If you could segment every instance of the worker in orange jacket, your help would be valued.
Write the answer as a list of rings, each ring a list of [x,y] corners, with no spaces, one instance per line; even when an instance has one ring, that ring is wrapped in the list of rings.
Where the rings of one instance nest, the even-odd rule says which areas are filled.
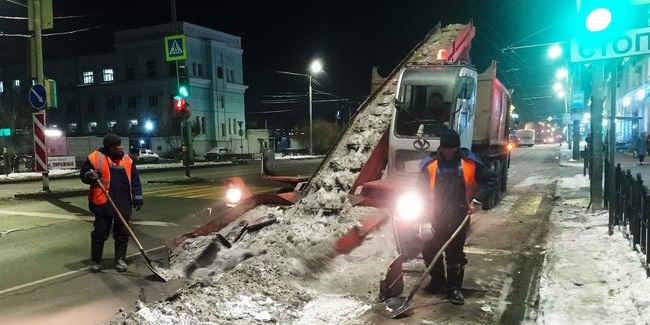
[[[97,184],[98,179],[110,195],[123,217],[128,222],[132,213],[132,208],[139,211],[143,204],[143,194],[140,179],[135,165],[131,158],[123,152],[120,139],[117,135],[110,133],[103,138],[103,147],[90,153],[80,171],[80,177],[83,182],[90,185],[89,194],[89,209],[95,216],[91,238],[91,256],[92,264],[90,269],[93,273],[100,271],[104,242],[109,238],[111,227],[113,231],[115,256],[115,269],[121,273],[127,271],[126,258],[129,234],[121,222],[117,219],[117,215],[105,194]]]
[[[428,266],[438,252],[460,225],[468,213],[481,206],[490,196],[497,186],[497,177],[495,173],[484,165],[478,157],[465,148],[461,148],[459,134],[451,129],[442,134],[438,150],[422,160],[420,164],[420,176],[418,180],[420,188],[429,193],[432,200],[431,225],[434,233],[432,238],[424,243],[422,252],[424,261]],[[464,267],[468,262],[465,256],[464,249],[466,234],[469,223],[467,223],[445,250],[446,274],[442,259],[438,260],[430,273],[431,280],[424,290],[434,293],[446,292],[451,303],[460,305],[464,304],[464,297],[461,290],[464,276]]]

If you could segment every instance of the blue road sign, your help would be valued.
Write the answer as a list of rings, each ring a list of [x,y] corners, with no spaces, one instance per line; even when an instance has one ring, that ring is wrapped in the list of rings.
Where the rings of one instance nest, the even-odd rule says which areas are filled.
[[[29,100],[32,107],[38,110],[42,109],[45,107],[47,98],[46,95],[46,91],[43,85],[39,84],[35,84],[30,88],[29,95]]]

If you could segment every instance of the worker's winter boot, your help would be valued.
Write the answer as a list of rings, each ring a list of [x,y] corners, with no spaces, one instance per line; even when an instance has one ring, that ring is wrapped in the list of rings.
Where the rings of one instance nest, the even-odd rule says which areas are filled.
[[[447,267],[448,285],[448,298],[451,303],[457,305],[464,305],[464,297],[461,291],[463,281],[464,273],[464,266],[460,264],[452,264]]]
[[[127,250],[128,243],[119,240],[115,240],[114,249],[115,247],[115,269],[119,272],[126,272],[127,270],[126,258]]]
[[[103,251],[104,243],[102,242],[91,242],[91,262],[90,271],[94,273],[99,272],[101,269],[101,262]]]
[[[432,269],[430,273],[431,279],[428,285],[423,289],[427,292],[433,294],[444,293],[447,285],[447,280],[444,271],[444,267],[442,261],[438,261]]]

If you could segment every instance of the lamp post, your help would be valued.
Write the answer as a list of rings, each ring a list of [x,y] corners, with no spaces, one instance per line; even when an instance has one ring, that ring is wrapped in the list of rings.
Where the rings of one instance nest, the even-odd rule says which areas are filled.
[[[308,75],[309,83],[309,119],[310,123],[309,138],[309,149],[310,155],[313,155],[313,114],[312,109],[313,105],[312,94],[312,79],[314,75],[322,71],[322,63],[318,60],[313,60],[310,66],[310,74]]]
[[[559,44],[555,44],[550,47],[548,51],[548,55],[551,59],[555,59],[563,57],[563,68],[557,71],[556,78],[564,82],[565,88],[560,85],[559,87],[554,85],[554,89],[559,97],[564,99],[564,114],[570,114],[568,104],[568,97],[571,93],[571,89],[569,81],[568,68],[567,59],[563,55],[563,49]],[[570,150],[572,147],[571,134],[570,130],[571,123],[566,126],[566,132],[565,137],[567,141],[568,147]]]
[[[148,119],[145,123],[145,129],[147,133],[148,137],[148,145],[151,150],[151,134],[153,130],[154,126],[153,122],[152,122],[149,120]],[[142,148],[142,143],[141,146]]]

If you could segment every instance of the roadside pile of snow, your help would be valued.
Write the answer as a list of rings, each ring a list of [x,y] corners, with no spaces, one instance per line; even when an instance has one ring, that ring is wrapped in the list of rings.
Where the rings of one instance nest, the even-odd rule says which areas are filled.
[[[647,324],[650,320],[650,294],[647,289],[650,283],[643,268],[644,263],[640,256],[632,251],[630,243],[619,229],[615,228],[613,235],[608,236],[608,211],[591,212],[586,210],[588,197],[589,183],[589,179],[580,174],[573,177],[560,179],[558,186],[558,194],[561,198],[560,204],[555,207],[551,217],[553,227],[551,231],[542,276],[540,282],[540,308],[536,324]]]

